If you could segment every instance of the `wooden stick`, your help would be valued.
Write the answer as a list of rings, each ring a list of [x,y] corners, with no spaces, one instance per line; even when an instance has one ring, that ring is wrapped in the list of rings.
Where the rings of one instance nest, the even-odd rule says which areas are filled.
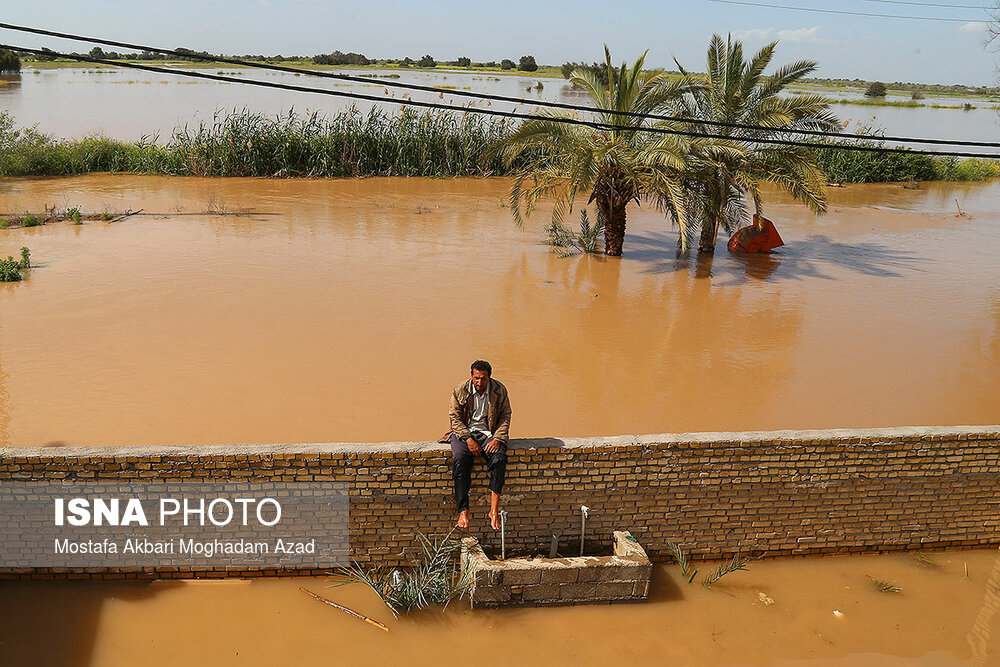
[[[108,224],[113,223],[134,215],[141,213],[144,209],[139,209],[141,210],[135,211],[127,210],[125,213],[108,221]]]
[[[338,609],[358,619],[362,620],[389,633],[389,628],[381,623],[356,612],[348,608],[335,603],[325,598],[321,597],[310,591],[304,588],[300,587],[301,591],[309,595],[320,602]]]

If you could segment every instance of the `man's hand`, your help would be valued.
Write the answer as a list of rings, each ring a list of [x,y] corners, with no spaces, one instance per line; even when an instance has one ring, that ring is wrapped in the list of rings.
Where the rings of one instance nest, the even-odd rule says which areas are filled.
[[[496,439],[491,439],[485,446],[484,448],[487,453],[492,454],[496,452],[500,449],[501,445],[500,441]]]
[[[482,450],[480,446],[477,441],[472,437],[467,438],[467,445],[470,452],[475,456],[482,455]]]

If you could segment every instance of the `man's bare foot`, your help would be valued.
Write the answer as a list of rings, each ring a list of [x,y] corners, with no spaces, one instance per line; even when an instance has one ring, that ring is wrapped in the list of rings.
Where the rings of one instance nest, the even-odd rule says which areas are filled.
[[[469,527],[469,514],[467,510],[460,512],[456,526],[457,528],[466,529]]]
[[[500,494],[493,491],[491,491],[491,506],[489,514],[493,530],[497,531],[501,529],[500,504],[501,499]]]

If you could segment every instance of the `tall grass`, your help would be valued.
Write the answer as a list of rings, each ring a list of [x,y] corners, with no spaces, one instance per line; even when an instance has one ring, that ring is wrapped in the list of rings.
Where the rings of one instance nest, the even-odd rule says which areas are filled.
[[[868,183],[918,181],[983,181],[1000,177],[1000,165],[994,160],[978,158],[961,159],[953,157],[940,157],[911,153],[884,153],[836,148],[825,148],[817,151],[819,163],[830,181],[841,183]],[[877,136],[863,135],[855,139],[838,141],[834,145],[859,145],[871,147],[881,147],[885,145]]]
[[[397,115],[375,110],[365,114],[353,109],[328,117],[312,114],[304,117],[293,113],[278,117],[243,110],[216,114],[212,121],[177,129],[164,145],[151,138],[130,142],[94,136],[76,140],[59,140],[31,128],[16,129],[12,116],[0,112],[0,175],[16,176],[74,174],[98,171],[154,173],[176,175],[221,176],[337,177],[356,176],[486,176],[505,172],[498,158],[486,151],[511,131],[510,121],[489,120],[464,114],[405,111]]]
[[[211,121],[178,128],[164,144],[155,136],[127,142],[94,135],[75,140],[57,139],[34,128],[18,128],[9,112],[0,112],[0,176],[66,175],[93,172],[122,172],[204,176],[327,177],[406,176],[446,177],[503,175],[508,172],[493,149],[514,130],[514,121],[447,112],[416,112],[409,109],[396,114],[375,110],[365,114],[353,109],[330,116],[288,114],[276,117],[244,110],[217,113]],[[980,181],[1000,177],[1000,164],[986,159],[961,160],[910,154],[869,153],[833,148],[816,151],[829,180],[844,183],[950,180]],[[881,146],[877,135],[863,134],[845,142]]]

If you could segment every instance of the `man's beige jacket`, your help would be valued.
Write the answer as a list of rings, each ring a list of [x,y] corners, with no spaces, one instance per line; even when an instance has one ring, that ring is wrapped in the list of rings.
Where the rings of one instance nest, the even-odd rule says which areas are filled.
[[[493,438],[506,442],[509,438],[509,429],[512,412],[506,388],[498,381],[491,378],[489,382],[488,410],[487,421],[489,429],[493,434]],[[471,378],[455,388],[452,395],[449,412],[450,429],[439,442],[449,442],[452,432],[464,440],[470,437],[468,425],[470,421],[472,410],[472,394],[474,390]]]

